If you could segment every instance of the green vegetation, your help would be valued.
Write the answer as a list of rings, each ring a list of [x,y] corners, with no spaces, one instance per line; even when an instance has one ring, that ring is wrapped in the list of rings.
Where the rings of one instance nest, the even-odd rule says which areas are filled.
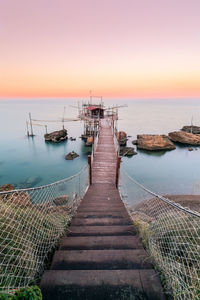
[[[31,287],[21,288],[21,289],[17,291],[13,294],[8,294],[4,293],[0,294],[0,300],[42,300],[42,294],[40,288],[37,286],[33,286]]]
[[[49,210],[49,205],[45,207],[39,206],[17,207],[9,202],[4,202],[0,200],[0,275],[0,291],[5,291],[37,283],[44,269],[44,265],[47,261],[48,257],[56,246],[60,237],[65,231],[70,220],[68,213],[59,207],[55,207],[51,210]]]
[[[153,264],[160,271],[162,282],[168,293],[173,295],[173,299],[189,299],[196,300],[200,299],[200,271],[199,248],[200,227],[199,220],[195,219],[195,217],[174,211],[169,211],[158,216],[154,219],[152,219],[148,222],[144,222],[138,213],[137,217],[134,213],[134,223],[142,240],[152,259]]]

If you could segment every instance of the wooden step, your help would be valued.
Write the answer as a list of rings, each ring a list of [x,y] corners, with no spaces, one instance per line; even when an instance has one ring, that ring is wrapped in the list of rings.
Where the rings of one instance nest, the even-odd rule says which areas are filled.
[[[129,218],[129,216],[127,212],[125,211],[119,212],[115,212],[111,213],[104,211],[106,212],[100,212],[96,213],[92,212],[79,212],[76,214],[76,218],[122,218],[126,217]]]
[[[73,225],[84,226],[103,226],[124,225],[132,225],[132,223],[130,219],[121,217],[120,218],[114,217],[116,218],[109,217],[101,218],[95,217],[97,218],[79,218],[77,217],[73,219],[71,223],[72,227]]]
[[[42,292],[43,300],[64,300],[68,299],[73,300],[81,300],[85,299],[90,300],[125,300],[132,299],[138,300],[142,299],[149,300],[164,300],[165,298],[163,294],[161,285],[157,274],[151,269],[144,269],[142,270],[53,270],[45,271],[40,285]]]
[[[132,269],[152,269],[152,266],[150,262],[144,249],[138,250],[64,250],[56,251],[54,255],[51,267],[52,270],[95,270]]]
[[[70,226],[67,231],[67,236],[123,236],[132,235],[130,236],[136,235],[136,230],[132,225],[128,226],[127,225],[121,226],[116,225],[114,226]]]
[[[72,237],[62,238],[60,246],[60,250],[97,250],[116,249],[143,249],[143,247],[138,237],[134,236],[87,236],[85,237]]]

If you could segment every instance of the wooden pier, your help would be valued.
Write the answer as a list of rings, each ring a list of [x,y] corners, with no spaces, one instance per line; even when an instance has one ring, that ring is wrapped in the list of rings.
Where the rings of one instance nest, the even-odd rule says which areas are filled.
[[[115,148],[113,136],[111,127],[105,118],[101,122],[98,144],[94,155],[91,172],[91,184],[74,217],[67,233],[67,236],[62,238],[59,250],[55,252],[50,270],[44,272],[41,283],[41,287],[44,300],[79,299],[95,300],[118,299],[124,300],[131,299],[135,300],[143,299],[160,300],[165,299],[159,278],[152,266],[133,225],[116,187],[117,154]]]

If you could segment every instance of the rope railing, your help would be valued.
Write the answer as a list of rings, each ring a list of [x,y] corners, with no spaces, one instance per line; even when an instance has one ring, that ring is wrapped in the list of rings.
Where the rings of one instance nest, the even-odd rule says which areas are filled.
[[[33,283],[37,283],[44,269],[47,259],[57,244],[60,238],[64,233],[69,223],[89,185],[88,178],[88,165],[86,165],[78,174],[45,186],[25,189],[0,192],[0,292],[11,292],[16,289],[26,286]]]
[[[168,293],[173,295],[173,299],[182,299],[186,300],[191,299],[195,300],[200,298],[200,213],[189,208],[182,206],[181,204],[171,200],[167,197],[154,193],[128,175],[125,170],[121,168],[120,177],[121,175],[120,192],[121,196],[132,218],[155,265],[160,271],[162,275],[164,285]]]

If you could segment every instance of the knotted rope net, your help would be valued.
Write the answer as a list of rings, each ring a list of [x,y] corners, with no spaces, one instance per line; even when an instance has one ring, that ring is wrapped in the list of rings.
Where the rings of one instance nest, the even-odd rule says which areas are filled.
[[[35,188],[0,192],[0,292],[11,292],[15,289],[29,285],[37,282],[41,275],[48,257],[56,246],[60,238],[64,233],[71,219],[86,191],[88,187],[88,166],[85,166],[79,173],[73,176],[55,183]]]
[[[121,171],[121,181],[120,192],[123,200],[127,208],[130,213],[134,223],[138,229],[139,233],[143,240],[143,242],[151,257],[154,264],[160,272],[162,282],[169,294],[173,295],[173,299],[195,300],[200,299],[200,215],[198,211],[194,211],[175,202],[165,197],[156,194],[147,189],[128,175],[122,168]],[[196,205],[194,209],[199,208],[200,200],[200,196],[195,196]],[[189,203],[189,201],[184,203]]]

